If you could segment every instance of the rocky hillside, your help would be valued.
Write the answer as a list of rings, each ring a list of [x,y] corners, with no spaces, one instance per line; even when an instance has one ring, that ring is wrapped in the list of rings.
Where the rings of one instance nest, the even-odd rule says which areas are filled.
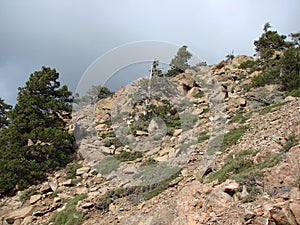
[[[300,115],[300,100],[278,91],[277,86],[267,86],[255,89],[250,87],[251,80],[258,72],[250,73],[246,70],[237,67],[250,57],[238,56],[231,62],[222,62],[211,67],[200,67],[189,70],[171,79],[154,78],[150,81],[146,79],[139,80],[127,87],[121,87],[115,96],[100,100],[95,106],[87,106],[73,113],[73,122],[69,128],[74,131],[78,145],[78,159],[65,169],[49,175],[48,181],[32,187],[12,197],[4,197],[0,199],[0,224],[82,224],[86,225],[99,224],[237,224],[300,224]]]

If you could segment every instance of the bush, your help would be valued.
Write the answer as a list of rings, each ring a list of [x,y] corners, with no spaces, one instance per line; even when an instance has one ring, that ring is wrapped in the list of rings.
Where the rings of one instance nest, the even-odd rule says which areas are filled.
[[[242,136],[243,136],[247,129],[247,127],[242,126],[242,127],[231,130],[226,134],[224,136],[222,144],[220,150],[223,151],[232,146],[233,145],[235,145]]]
[[[34,188],[30,188],[24,191],[23,192],[20,196],[19,199],[22,203],[23,202],[27,200],[32,196],[36,194],[37,194],[37,189],[33,187]]]
[[[133,153],[125,151],[121,151],[120,154],[114,155],[114,157],[118,160],[122,162],[129,161],[133,161],[138,158],[142,158],[143,156],[142,152],[133,152]]]
[[[66,179],[74,179],[76,177],[76,173],[77,169],[78,169],[82,167],[82,165],[77,162],[76,163],[75,161],[67,165],[66,170]]]
[[[204,141],[209,139],[210,137],[210,135],[206,133],[204,133],[204,134],[198,137],[198,143],[200,143],[204,142]]]

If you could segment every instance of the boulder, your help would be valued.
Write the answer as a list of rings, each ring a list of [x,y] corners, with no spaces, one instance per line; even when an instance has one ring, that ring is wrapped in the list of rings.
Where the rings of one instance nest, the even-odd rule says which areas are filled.
[[[42,195],[40,194],[36,194],[38,195],[34,195],[30,197],[30,204],[34,204],[39,201],[42,197]]]
[[[33,206],[27,206],[29,207],[24,207],[13,211],[7,215],[6,220],[9,224],[13,224],[15,220],[22,219],[28,216],[29,216],[33,209]]]
[[[76,174],[78,176],[80,176],[89,172],[91,168],[89,167],[84,167],[77,169]]]
[[[298,203],[290,203],[290,209],[294,216],[298,224],[300,224],[300,204]]]

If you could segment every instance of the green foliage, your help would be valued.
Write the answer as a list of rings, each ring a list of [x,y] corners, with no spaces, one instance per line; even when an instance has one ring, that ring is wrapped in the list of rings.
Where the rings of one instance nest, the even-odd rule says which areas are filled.
[[[255,48],[255,50],[263,62],[268,62],[274,55],[276,50],[277,51],[281,51],[290,45],[285,41],[286,37],[285,35],[280,35],[275,31],[270,31],[269,28],[271,27],[269,23],[269,26],[264,26],[264,31],[260,38],[254,42]]]
[[[175,128],[176,129],[177,129],[181,127],[181,119],[182,119],[179,115],[176,109],[169,102],[165,101],[162,105],[155,105],[153,104],[147,105],[146,109],[147,113],[146,115],[140,115],[140,116],[139,120],[135,121],[130,125],[130,129],[133,134],[137,134],[136,133],[137,130],[148,131],[148,128],[150,123],[153,118],[157,117],[163,120],[165,123],[167,127],[167,133],[171,135]]]
[[[297,135],[296,134],[293,134],[289,135],[286,139],[286,141],[283,145],[281,142],[282,147],[282,151],[284,152],[288,152],[291,148],[297,145],[299,140]]]
[[[9,126],[1,131],[0,146],[0,193],[7,193],[16,187],[23,188],[45,177],[45,173],[56,169],[67,164],[69,160],[69,156],[74,153],[74,136],[66,130],[66,120],[71,118],[72,105],[71,107],[72,100],[71,93],[66,86],[60,87],[59,76],[55,69],[51,69],[43,66],[41,71],[37,71],[30,75],[29,81],[27,81],[25,87],[19,88],[18,101],[14,108],[9,112]]]
[[[188,65],[188,61],[192,56],[192,54],[191,53],[187,51],[187,46],[182,46],[178,51],[176,56],[172,59],[169,65],[171,66],[171,68],[165,75],[165,76],[172,77],[177,75],[183,72],[191,66]]]
[[[200,90],[200,91],[192,97],[196,98],[200,98],[204,97],[204,92]]]
[[[103,139],[110,137],[116,137],[115,132],[111,131],[113,132],[103,133],[99,136]]]
[[[289,102],[287,101],[279,103],[278,103],[267,106],[258,111],[260,115],[265,115],[272,111],[273,109],[284,105]]]
[[[240,112],[242,113],[237,113],[231,120],[230,122],[234,123],[237,122],[241,124],[243,124],[250,118],[251,114],[249,113],[245,114],[247,113],[244,113]]]
[[[141,166],[156,166],[158,163],[159,162],[153,159],[148,159],[148,160],[142,163]]]
[[[209,139],[210,137],[210,135],[206,133],[202,134],[202,135],[198,137],[198,143],[200,143],[204,142],[204,141]]]
[[[98,163],[95,167],[96,171],[102,175],[109,174],[113,171],[117,170],[120,164],[120,161],[118,160],[113,156],[108,156],[98,162]]]
[[[279,79],[281,83],[283,91],[291,91],[300,88],[300,48],[293,47],[289,47],[291,48],[286,49],[283,54],[283,57],[279,60],[278,65],[280,72],[280,77]]]
[[[33,187],[34,188],[30,188],[22,192],[23,193],[19,196],[19,200],[22,202],[26,201],[27,200],[32,196],[36,194],[37,194],[37,189]]]
[[[261,193],[261,192],[257,186],[257,182],[260,180],[263,175],[262,170],[266,168],[270,168],[273,167],[279,163],[281,159],[281,154],[268,158],[258,164],[254,164],[252,157],[258,153],[250,149],[236,153],[232,153],[227,157],[225,161],[225,165],[219,170],[209,175],[206,179],[207,182],[211,182],[217,179],[219,182],[223,182],[227,179],[232,179],[237,181],[241,186],[245,185],[249,194],[246,198],[242,199],[242,203],[251,202],[255,200],[257,195]]]
[[[74,179],[76,177],[76,173],[77,169],[82,168],[82,165],[78,163],[75,161],[73,162],[68,164],[66,168],[66,179]]]
[[[295,89],[287,93],[286,96],[300,97],[300,88],[296,88],[298,89]]]
[[[120,154],[117,154],[113,156],[118,160],[122,162],[129,161],[134,161],[135,159],[143,157],[143,156],[142,152],[133,152],[133,153],[126,151],[121,151]]]
[[[101,99],[106,98],[113,95],[115,93],[111,91],[110,92],[109,88],[99,85],[94,85],[85,93],[87,94],[81,97],[80,97],[78,93],[75,94],[74,103],[75,103],[80,106],[79,107],[89,104],[94,104]]]
[[[159,64],[159,60],[154,60],[152,64],[152,71],[151,69],[152,76],[159,76],[159,77],[163,75],[162,72],[162,70],[158,68]]]
[[[55,214],[53,218],[52,217],[53,225],[78,225],[82,223],[83,217],[83,213],[79,212],[76,210],[76,206],[79,201],[83,200],[88,197],[87,196],[86,194],[81,194],[83,195],[78,195],[76,196],[71,200],[67,203],[66,208],[59,212]]]
[[[243,136],[247,129],[248,128],[243,126],[232,130],[231,130],[226,134],[224,136],[222,144],[220,150],[223,151],[232,146],[233,145],[235,145],[242,136]]]
[[[5,103],[3,99],[0,98],[0,130],[7,126],[8,124],[7,112],[13,107]]]
[[[232,61],[235,57],[233,53],[233,50],[230,54],[226,55],[226,61],[228,62],[232,62]]]
[[[269,25],[264,27],[264,31],[260,38],[253,43],[256,47],[257,54],[259,58],[256,65],[257,69],[262,71],[261,74],[253,78],[253,86],[257,87],[259,86],[263,86],[267,84],[277,84],[281,85],[281,89],[285,91],[291,91],[300,87],[300,56],[299,39],[300,33],[291,34],[293,42],[289,42],[285,41],[286,37],[285,35],[279,35],[277,31],[273,31],[267,30],[271,27]]]
[[[173,168],[167,168],[164,164],[163,166],[159,165],[156,166],[152,165],[144,168],[144,172],[142,172],[137,176],[146,181],[141,186],[121,187],[108,191],[97,200],[95,207],[99,210],[106,211],[109,209],[109,205],[119,198],[128,197],[128,199],[134,203],[138,203],[142,200],[148,200],[156,196],[161,193],[169,187],[169,183],[173,180],[180,175],[180,170]],[[143,176],[146,176],[147,178],[143,178]],[[150,178],[150,181],[147,179]],[[163,170],[166,169],[166,171]]]
[[[241,63],[238,68],[241,69],[251,69],[255,67],[256,67],[257,64],[256,61],[252,60],[248,60],[246,61]]]

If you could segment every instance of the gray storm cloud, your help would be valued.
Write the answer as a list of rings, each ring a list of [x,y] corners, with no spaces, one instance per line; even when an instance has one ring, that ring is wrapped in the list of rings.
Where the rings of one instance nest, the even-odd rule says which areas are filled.
[[[90,65],[100,56],[118,46],[131,42],[150,40],[155,40],[175,43],[179,46],[185,44],[195,53],[210,64],[215,63],[225,58],[228,53],[234,50],[235,54],[254,54],[253,41],[259,37],[265,22],[269,21],[279,33],[289,34],[300,30],[299,0],[275,1],[248,0],[244,1],[232,0],[219,0],[203,1],[195,0],[183,1],[177,0],[155,1],[139,1],[135,0],[121,1],[88,1],[70,0],[60,1],[56,0],[46,1],[30,0],[26,1],[14,0],[1,0],[0,6],[0,96],[12,104],[16,102],[17,87],[24,85],[30,74],[44,65],[56,68],[61,75],[61,82],[67,84],[74,92],[82,76]]]

